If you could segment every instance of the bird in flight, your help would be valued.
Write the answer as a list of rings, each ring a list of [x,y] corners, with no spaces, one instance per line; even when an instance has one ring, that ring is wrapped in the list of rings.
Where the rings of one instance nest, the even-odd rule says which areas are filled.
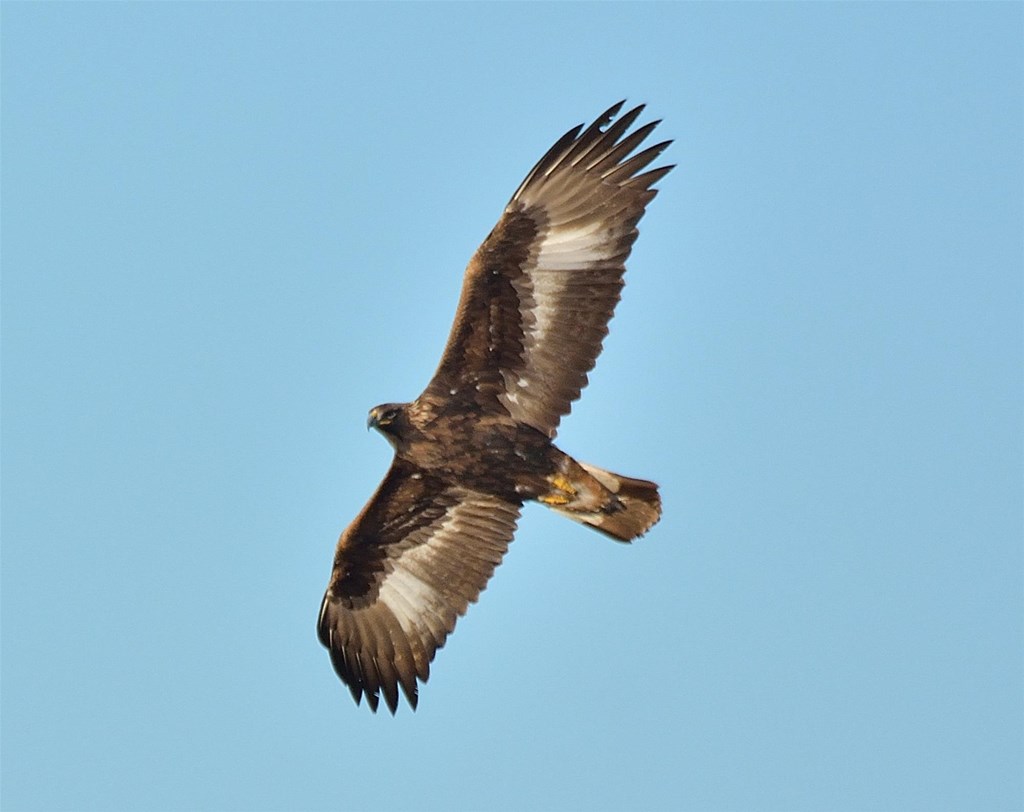
[[[435,375],[416,401],[380,405],[370,410],[368,424],[381,432],[394,448],[394,462],[373,497],[340,536],[318,621],[319,640],[329,650],[332,664],[358,704],[364,696],[374,712],[382,698],[394,714],[402,691],[413,710],[418,702],[418,682],[427,682],[431,661],[471,602],[476,601],[509,546],[524,502],[537,501],[616,540],[627,542],[647,532],[659,519],[662,505],[655,483],[619,475],[574,459],[553,444],[559,422],[580,394],[599,353],[622,288],[625,262],[638,235],[637,224],[657,190],[651,187],[674,167],[647,168],[671,142],[667,140],[633,154],[659,121],[630,130],[644,106],[619,114],[624,102],[618,102],[587,127],[576,126],[559,139],[528,174],[467,266],[453,328]]]

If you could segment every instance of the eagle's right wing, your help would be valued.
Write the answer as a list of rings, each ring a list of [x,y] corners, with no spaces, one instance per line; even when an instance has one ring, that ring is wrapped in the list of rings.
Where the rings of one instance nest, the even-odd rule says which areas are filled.
[[[333,666],[359,703],[364,693],[373,711],[377,709],[381,692],[392,714],[397,709],[399,685],[413,709],[417,703],[417,679],[427,681],[430,662],[471,602],[475,602],[504,554],[513,535],[521,507],[495,497],[445,484],[397,458],[374,496],[338,540],[333,572],[322,604],[318,624],[319,639],[329,649]]]
[[[556,143],[527,176],[506,207],[502,217],[468,264],[453,330],[437,371],[422,397],[443,404],[451,397],[473,401],[484,410],[498,409],[554,438],[560,420],[583,389],[600,350],[622,288],[625,262],[638,235],[637,224],[657,191],[651,187],[673,167],[665,166],[645,171],[670,142],[662,142],[629,157],[659,122],[653,122],[626,134],[643,108],[638,106],[614,121],[622,102],[605,111],[589,128],[575,127]]]

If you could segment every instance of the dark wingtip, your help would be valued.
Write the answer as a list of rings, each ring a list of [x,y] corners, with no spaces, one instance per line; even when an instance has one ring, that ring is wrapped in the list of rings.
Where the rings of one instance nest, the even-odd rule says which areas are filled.
[[[626,99],[622,99],[614,104],[606,110],[598,117],[597,121],[606,121],[618,114],[621,109],[626,103]]]
[[[416,710],[418,703],[418,687],[414,679],[411,688],[407,686],[404,682],[401,685],[402,690],[407,702],[413,711]]]

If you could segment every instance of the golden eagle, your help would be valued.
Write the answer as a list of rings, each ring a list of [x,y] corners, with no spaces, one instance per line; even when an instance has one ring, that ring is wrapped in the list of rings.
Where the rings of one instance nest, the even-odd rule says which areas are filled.
[[[397,710],[399,685],[413,709],[418,704],[418,680],[426,682],[431,661],[471,602],[475,602],[510,544],[523,503],[534,499],[619,541],[629,541],[648,531],[660,518],[660,500],[656,484],[615,474],[575,460],[552,444],[559,422],[579,396],[598,355],[623,284],[624,269],[645,207],[657,195],[652,186],[674,167],[644,171],[671,142],[666,141],[631,155],[659,122],[628,131],[643,109],[642,105],[616,118],[624,102],[618,102],[588,127],[577,126],[560,138],[529,173],[468,265],[452,332],[433,380],[414,402],[379,405],[370,411],[368,423],[387,438],[395,450],[394,462],[374,496],[340,537],[318,621],[319,640],[328,648],[334,668],[359,704],[364,695],[375,712],[382,694],[392,714]]]

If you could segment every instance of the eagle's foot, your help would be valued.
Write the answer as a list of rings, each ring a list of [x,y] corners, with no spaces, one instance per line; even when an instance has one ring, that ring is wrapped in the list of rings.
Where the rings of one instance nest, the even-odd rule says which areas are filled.
[[[557,489],[571,496],[575,496],[577,491],[571,482],[561,474],[555,473],[549,480]]]
[[[538,500],[545,504],[552,506],[563,506],[569,504],[577,494],[577,490],[573,485],[566,477],[559,473],[556,473],[546,479],[553,486],[554,490],[538,497]]]

